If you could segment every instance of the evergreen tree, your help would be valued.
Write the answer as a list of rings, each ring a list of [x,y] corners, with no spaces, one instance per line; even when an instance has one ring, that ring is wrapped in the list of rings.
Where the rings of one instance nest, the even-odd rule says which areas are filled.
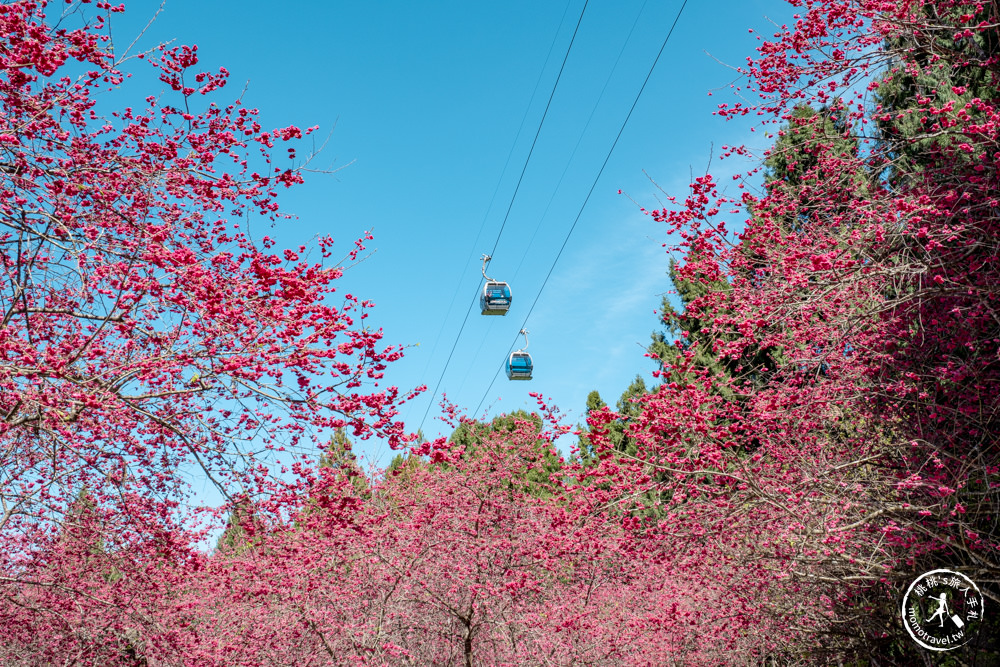
[[[632,382],[621,395],[616,403],[616,418],[605,426],[608,434],[608,440],[613,446],[615,451],[632,457],[636,451],[636,446],[633,440],[626,433],[628,425],[639,417],[642,408],[638,400],[649,392],[645,382],[641,375],[637,375]],[[599,393],[595,390],[588,395],[587,404],[587,411],[588,417],[593,412],[601,410],[608,407],[601,398]],[[596,455],[589,440],[586,440],[588,456],[592,458]]]
[[[538,414],[518,410],[509,414],[497,416],[488,424],[472,420],[462,422],[450,436],[449,442],[463,449],[462,457],[467,460],[473,457],[497,454],[489,450],[490,435],[498,433],[512,434],[526,423],[531,424],[535,434],[541,434],[543,422]],[[563,464],[562,457],[551,443],[539,437],[537,440],[536,457],[533,461],[526,461],[528,468],[522,480],[512,480],[512,483],[525,484],[528,492],[538,496],[544,497],[549,495],[550,476],[558,473]]]
[[[763,387],[784,362],[781,350],[752,343],[739,344],[744,337],[737,329],[728,302],[734,288],[712,260],[712,251],[695,238],[683,265],[672,259],[668,272],[681,308],[675,308],[668,295],[663,298],[660,311],[665,330],[653,333],[648,353],[660,361],[664,382],[685,383],[706,375],[712,379],[712,390],[727,400],[740,400],[748,390]],[[842,103],[836,102],[818,110],[802,104],[793,110],[762,165],[765,187],[773,194],[787,195],[783,200],[796,203],[776,216],[772,210],[767,214],[780,222],[776,234],[783,235],[801,233],[814,217],[836,215],[838,211],[829,207],[829,198],[823,200],[827,208],[820,210],[803,194],[821,183],[829,189],[829,179],[836,179],[845,195],[843,207],[867,187],[868,176],[861,170],[850,172],[825,166],[858,156],[858,139],[845,124]],[[744,261],[739,289],[758,289],[769,279],[772,269],[767,258],[775,238],[757,238],[753,233],[743,233],[739,247]],[[781,327],[781,321],[767,322],[767,327]],[[719,325],[733,321],[732,327]]]
[[[684,277],[680,272],[678,262],[671,258],[669,268],[669,274],[674,290],[680,301],[680,309],[675,309],[668,294],[664,296],[661,303],[660,318],[666,329],[652,333],[652,342],[648,348],[648,354],[658,360],[665,382],[688,383],[693,377],[692,373],[706,372],[715,377],[734,374],[738,365],[732,360],[719,357],[716,352],[717,334],[714,329],[703,324],[713,314],[700,309],[698,299],[713,291],[726,292],[731,288],[725,280],[713,279],[698,275]],[[726,383],[713,383],[725,393],[726,397],[732,397],[732,392]],[[629,394],[628,389],[622,398]]]
[[[404,481],[411,477],[415,471],[427,467],[427,462],[419,456],[408,452],[406,453],[399,453],[395,455],[385,470],[385,477],[394,476],[401,477]]]
[[[238,556],[252,549],[259,541],[250,537],[247,526],[252,519],[252,507],[250,502],[244,499],[235,503],[230,511],[226,526],[216,545],[216,551]]]
[[[327,449],[320,458],[319,465],[320,469],[326,469],[335,471],[337,476],[349,479],[357,494],[363,497],[369,497],[371,490],[370,481],[358,463],[357,456],[352,452],[353,447],[352,443],[345,433],[344,428],[337,428],[328,445]]]
[[[908,31],[895,34],[885,43],[885,50],[894,55],[874,94],[878,111],[874,115],[884,162],[880,165],[889,181],[898,186],[931,168],[938,172],[933,178],[950,180],[949,167],[961,162],[968,166],[976,161],[975,153],[953,149],[971,138],[951,128],[991,123],[990,106],[975,104],[977,100],[995,101],[1000,84],[1000,74],[994,64],[1000,54],[1000,34],[991,15],[997,8],[980,5],[978,9],[966,6],[949,7],[927,2],[918,9],[929,21],[920,31]],[[985,22],[966,35],[956,27],[963,24],[972,25]],[[927,111],[931,106],[939,111],[934,122],[929,122]],[[971,18],[962,21],[960,13],[970,13]]]
[[[857,137],[845,123],[845,113],[842,102],[836,100],[830,105],[816,109],[807,105],[800,105],[794,108],[786,123],[778,133],[778,138],[763,162],[764,185],[771,189],[778,187],[795,188],[816,183],[821,180],[829,183],[832,178],[838,186],[853,192],[864,185],[866,175],[826,166],[831,157],[837,161],[857,157],[859,148]]]

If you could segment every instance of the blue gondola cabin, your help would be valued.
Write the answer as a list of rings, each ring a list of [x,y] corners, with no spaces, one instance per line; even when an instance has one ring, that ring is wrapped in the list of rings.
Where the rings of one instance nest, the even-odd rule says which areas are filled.
[[[521,351],[514,351],[510,356],[506,365],[506,371],[507,377],[511,380],[532,380],[532,375],[533,365],[531,357],[527,352]]]
[[[509,286],[506,282],[496,281],[487,281],[484,286],[480,299],[481,311],[481,315],[506,315],[511,305],[511,291]]]

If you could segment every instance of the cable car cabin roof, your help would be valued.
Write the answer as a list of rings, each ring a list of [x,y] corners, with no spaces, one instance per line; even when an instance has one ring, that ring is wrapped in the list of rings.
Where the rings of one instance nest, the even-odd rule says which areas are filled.
[[[509,285],[505,282],[499,281],[488,281],[484,286],[480,297],[481,315],[505,315],[509,309],[511,304],[511,293]]]
[[[528,380],[532,379],[533,363],[530,355],[526,352],[516,351],[511,354],[506,365],[506,374],[510,380]]]

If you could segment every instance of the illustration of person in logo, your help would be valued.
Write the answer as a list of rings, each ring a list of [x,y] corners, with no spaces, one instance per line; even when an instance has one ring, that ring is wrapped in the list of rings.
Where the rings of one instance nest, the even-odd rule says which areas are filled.
[[[946,597],[946,593],[942,593],[937,597],[933,597],[930,599],[936,601],[938,605],[935,611],[924,623],[930,623],[936,618],[940,619],[939,627],[943,627],[945,616],[948,611]]]

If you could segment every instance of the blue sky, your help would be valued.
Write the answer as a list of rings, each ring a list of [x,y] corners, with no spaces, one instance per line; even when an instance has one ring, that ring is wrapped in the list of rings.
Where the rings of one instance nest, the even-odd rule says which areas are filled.
[[[612,404],[638,372],[651,381],[652,363],[643,357],[662,294],[669,290],[665,230],[641,213],[630,197],[646,208],[658,208],[656,183],[673,195],[683,196],[692,175],[702,175],[724,144],[747,143],[762,152],[764,138],[749,132],[752,117],[728,122],[711,115],[719,103],[733,101],[735,70],[759,43],[749,29],[769,34],[792,14],[780,0],[690,1],[528,322],[536,375],[531,382],[509,382],[502,372],[487,392],[580,208],[681,4],[681,0],[590,1],[516,198],[513,194],[584,0],[479,2],[295,2],[166,0],[162,11],[140,40],[140,48],[162,41],[198,45],[202,66],[231,71],[231,97],[246,83],[245,105],[261,109],[264,126],[320,125],[316,140],[330,139],[311,166],[334,173],[309,174],[305,185],[283,195],[283,209],[299,218],[269,233],[293,247],[329,233],[347,250],[366,229],[374,232],[373,255],[346,273],[341,288],[376,303],[368,322],[384,330],[385,342],[408,345],[405,358],[390,367],[384,382],[406,390],[427,383],[429,392],[401,409],[409,428],[417,429],[481,279],[479,256],[493,247],[508,207],[510,212],[488,273],[511,284],[514,304],[506,318],[470,315],[440,386],[449,399],[468,411],[492,414],[536,406],[528,392],[540,392],[561,408],[570,422],[581,422],[586,395],[595,388]],[[117,45],[130,41],[155,12],[155,4],[135,2],[112,23]],[[356,448],[382,466],[392,457],[385,446],[372,442]],[[450,432],[432,409],[422,429],[429,436]],[[709,170],[718,176],[742,171],[746,165],[716,159]]]

